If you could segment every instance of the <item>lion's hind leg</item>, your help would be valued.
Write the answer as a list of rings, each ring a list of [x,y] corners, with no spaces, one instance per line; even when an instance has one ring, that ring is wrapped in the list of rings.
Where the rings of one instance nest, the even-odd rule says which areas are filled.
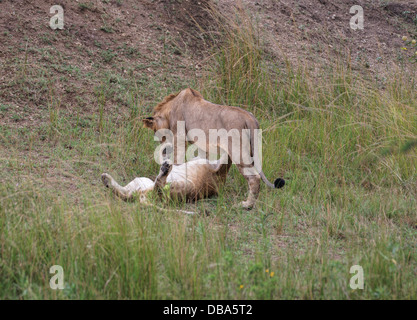
[[[112,190],[115,195],[125,200],[131,200],[135,194],[139,193],[144,194],[148,191],[153,190],[154,184],[151,179],[145,178],[136,178],[124,187],[120,186],[109,174],[103,173],[101,177],[102,181],[104,185]]]
[[[259,174],[256,174],[254,167],[246,167],[241,165],[237,165],[239,171],[244,177],[248,184],[249,188],[249,192],[247,200],[242,202],[241,205],[244,208],[249,210],[253,208],[257,199],[259,195],[261,178],[260,178]]]

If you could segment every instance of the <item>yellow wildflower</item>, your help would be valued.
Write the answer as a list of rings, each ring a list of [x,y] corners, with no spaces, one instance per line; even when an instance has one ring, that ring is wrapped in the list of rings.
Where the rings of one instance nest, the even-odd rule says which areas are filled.
[[[274,276],[274,272],[271,272],[270,275],[270,277],[273,277]]]
[[[402,39],[403,41],[407,41],[408,37],[407,39],[407,36],[403,36]]]

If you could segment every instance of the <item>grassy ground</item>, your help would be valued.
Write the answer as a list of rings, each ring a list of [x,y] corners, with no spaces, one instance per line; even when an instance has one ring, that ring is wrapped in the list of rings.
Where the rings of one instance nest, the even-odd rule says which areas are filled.
[[[187,84],[199,89],[209,101],[243,106],[257,115],[263,129],[263,170],[270,180],[279,176],[287,178],[287,185],[281,190],[270,190],[263,185],[257,207],[250,212],[232,207],[246,198],[246,182],[233,167],[219,197],[185,205],[172,203],[164,205],[209,210],[211,215],[188,216],[174,212],[162,214],[154,209],[116,199],[101,185],[100,174],[106,171],[125,184],[137,176],[156,176],[159,167],[153,160],[154,143],[152,133],[142,128],[139,119],[150,111],[141,98],[145,92],[151,92],[156,102],[165,94],[176,91],[185,85],[174,79],[157,79],[152,82],[139,81],[122,72],[110,75],[105,72],[79,76],[93,77],[96,109],[89,113],[68,111],[60,105],[60,96],[49,90],[49,100],[39,112],[48,120],[35,128],[4,125],[0,126],[0,238],[1,250],[0,261],[0,299],[167,299],[417,299],[417,281],[416,150],[413,146],[417,138],[417,104],[415,76],[395,69],[383,89],[351,73],[348,63],[336,63],[319,74],[310,74],[307,68],[278,65],[265,54],[256,28],[249,23],[234,26],[230,23],[219,51],[207,63],[208,72],[202,79],[190,80]],[[36,67],[17,60],[12,66],[21,71],[10,82],[10,88],[48,90],[51,79]],[[60,264],[64,269],[65,290],[52,290],[49,286],[49,267]],[[363,291],[349,288],[350,269],[354,265],[363,266],[365,285]],[[116,93],[127,107],[122,110],[107,110],[105,101]],[[1,104],[2,112],[21,114],[6,104]]]

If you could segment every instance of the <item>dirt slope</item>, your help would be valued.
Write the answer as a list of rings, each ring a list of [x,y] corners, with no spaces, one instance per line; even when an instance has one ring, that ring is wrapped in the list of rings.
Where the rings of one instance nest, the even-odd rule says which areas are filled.
[[[96,112],[97,98],[100,94],[106,97],[102,102],[106,110],[116,105],[122,108],[128,105],[128,97],[119,95],[127,86],[134,88],[141,105],[151,105],[167,92],[167,88],[188,86],[192,80],[199,79],[204,58],[211,53],[209,32],[215,31],[216,27],[206,9],[210,0],[199,1],[149,0],[124,0],[32,1],[0,1],[0,123],[15,126],[35,126],[47,120],[46,111],[52,104],[70,112]],[[411,52],[401,52],[402,41],[401,37],[405,35],[411,38],[417,36],[417,5],[414,1],[316,0],[243,0],[240,6],[249,13],[258,24],[267,53],[279,61],[289,58],[292,62],[305,64],[304,60],[313,68],[338,59],[346,63],[350,61],[354,69],[368,73],[373,77],[383,77],[385,71],[401,63]],[[353,30],[349,28],[350,6],[358,4],[363,6],[365,15],[365,30]],[[49,8],[55,4],[60,4],[64,9],[65,30],[52,30],[49,26],[50,15]],[[240,1],[221,0],[211,3],[222,13],[233,18],[235,7],[239,7]]]
[[[207,49],[204,41],[198,41],[201,30],[195,27],[195,22],[205,26],[206,13],[197,11],[205,2],[180,6],[171,1],[104,1],[100,0],[84,1],[0,1],[0,101],[3,107],[0,117],[0,122],[18,126],[35,125],[46,120],[42,115],[52,103],[68,110],[79,110],[84,113],[94,108],[101,86],[114,91],[106,95],[105,105],[108,109],[116,104],[122,107],[127,104],[126,97],[118,97],[121,85],[139,86],[143,84],[153,83],[160,88],[164,88],[164,79],[168,78],[174,82],[178,78],[186,79],[185,85],[196,70],[195,66],[200,61],[203,51]],[[49,11],[53,4],[60,4],[64,10],[64,30],[52,30],[49,26],[50,19],[53,15]],[[145,91],[141,97],[145,102],[154,98],[151,92],[148,96]],[[49,102],[51,96],[58,97],[58,101]],[[192,22],[187,17],[191,14],[194,18]]]
[[[294,62],[306,59],[312,65],[321,65],[329,61],[342,58],[342,61],[350,60],[354,68],[359,70],[365,67],[375,74],[379,73],[383,74],[386,69],[401,62],[404,58],[400,48],[404,45],[401,37],[406,36],[410,38],[417,36],[417,2],[413,1],[347,0],[271,0],[261,1],[243,0],[243,7],[251,12],[263,30],[263,36],[269,50],[278,57],[285,56]],[[361,5],[364,11],[364,30],[354,30],[350,28],[350,19],[355,15],[350,13],[350,8],[355,5]],[[230,8],[235,5],[236,1],[224,0],[219,2],[223,11],[230,12]]]

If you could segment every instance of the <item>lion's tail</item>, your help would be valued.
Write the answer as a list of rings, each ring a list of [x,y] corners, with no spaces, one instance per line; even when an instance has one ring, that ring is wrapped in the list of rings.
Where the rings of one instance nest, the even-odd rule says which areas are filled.
[[[178,209],[169,209],[161,207],[158,206],[151,203],[146,202],[142,202],[142,205],[155,208],[159,211],[165,213],[170,212],[174,212],[183,213],[189,215],[193,215],[198,214],[197,212],[184,210]]]
[[[278,188],[276,189],[282,188],[285,184],[285,180],[281,178],[277,178],[274,182],[274,184],[273,184],[268,180],[262,170],[260,173],[261,178],[266,185],[272,188]]]
[[[164,208],[148,202],[149,201],[144,201],[146,202],[141,202],[141,204],[148,207],[152,207],[163,213],[174,212],[181,213],[189,215],[197,215],[201,213],[207,216],[210,215],[210,212],[206,210],[201,211],[203,212],[192,211],[177,209],[168,208]]]

